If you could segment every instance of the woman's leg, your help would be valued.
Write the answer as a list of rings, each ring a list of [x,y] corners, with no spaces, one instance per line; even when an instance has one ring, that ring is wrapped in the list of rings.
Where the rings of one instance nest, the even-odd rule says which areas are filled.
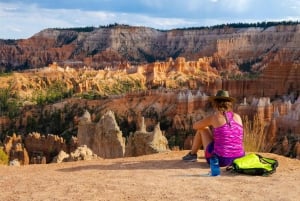
[[[193,139],[192,147],[190,152],[191,154],[195,154],[197,153],[199,149],[202,144],[201,134],[200,132],[202,131],[198,130],[195,135]]]
[[[193,141],[191,152],[191,154],[196,154],[198,151],[201,145],[203,145],[203,149],[206,150],[207,145],[211,142],[212,142],[213,138],[211,132],[209,128],[206,128],[202,130],[198,130],[195,135]]]
[[[203,148],[205,151],[207,147],[213,140],[212,131],[211,133],[210,127],[209,129],[208,127],[200,131],[201,135],[202,145],[203,143]]]
[[[213,138],[212,133],[210,129],[211,128],[204,128],[206,129],[202,130],[201,135],[203,144],[204,154],[207,162],[209,165],[209,158],[211,157],[213,150]]]
[[[202,130],[198,130],[195,135],[193,140],[192,147],[191,151],[185,156],[182,159],[185,161],[190,161],[192,162],[197,161],[197,153],[201,145],[203,145],[205,152],[205,156],[207,159],[206,149],[208,145],[212,142],[213,138],[211,132],[209,128],[206,128]]]

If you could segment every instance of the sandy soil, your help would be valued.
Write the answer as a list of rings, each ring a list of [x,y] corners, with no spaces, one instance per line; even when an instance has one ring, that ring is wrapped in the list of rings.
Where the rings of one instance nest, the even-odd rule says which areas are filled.
[[[277,172],[268,177],[238,175],[222,169],[221,176],[215,177],[210,177],[206,176],[209,170],[209,166],[206,163],[203,157],[203,152],[199,150],[199,157],[198,162],[184,162],[180,159],[188,151],[172,151],[172,152],[136,157],[113,159],[98,159],[90,161],[69,162],[60,164],[32,165],[18,167],[6,166],[0,166],[0,200],[14,201],[18,200],[27,201],[56,201],[60,200],[111,201],[131,200],[138,201],[157,201],[161,200],[184,201],[203,200],[207,201],[212,200],[235,200],[294,201],[300,199],[300,160],[292,159],[272,154],[262,154],[262,155],[278,159],[279,165]]]

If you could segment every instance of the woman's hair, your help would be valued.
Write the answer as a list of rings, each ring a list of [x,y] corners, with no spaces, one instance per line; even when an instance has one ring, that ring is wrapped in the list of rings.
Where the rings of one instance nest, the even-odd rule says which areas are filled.
[[[231,111],[233,106],[232,102],[227,100],[217,99],[216,99],[213,101],[212,102],[213,107],[217,109],[218,111],[223,112]]]

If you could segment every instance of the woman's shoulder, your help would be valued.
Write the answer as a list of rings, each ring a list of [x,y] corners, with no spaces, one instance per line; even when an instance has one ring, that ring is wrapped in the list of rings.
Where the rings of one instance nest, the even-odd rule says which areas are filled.
[[[233,119],[238,123],[242,125],[243,125],[242,122],[241,116],[239,114],[235,113],[233,113]]]
[[[234,117],[238,117],[241,118],[241,117],[238,113],[232,112],[232,113]]]

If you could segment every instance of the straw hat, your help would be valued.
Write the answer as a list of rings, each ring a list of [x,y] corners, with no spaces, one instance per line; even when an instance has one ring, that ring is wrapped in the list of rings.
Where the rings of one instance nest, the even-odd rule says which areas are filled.
[[[229,96],[229,92],[224,90],[220,90],[215,94],[217,95],[209,97],[209,100],[212,101],[219,100],[223,100],[227,101],[234,102],[236,99]]]

